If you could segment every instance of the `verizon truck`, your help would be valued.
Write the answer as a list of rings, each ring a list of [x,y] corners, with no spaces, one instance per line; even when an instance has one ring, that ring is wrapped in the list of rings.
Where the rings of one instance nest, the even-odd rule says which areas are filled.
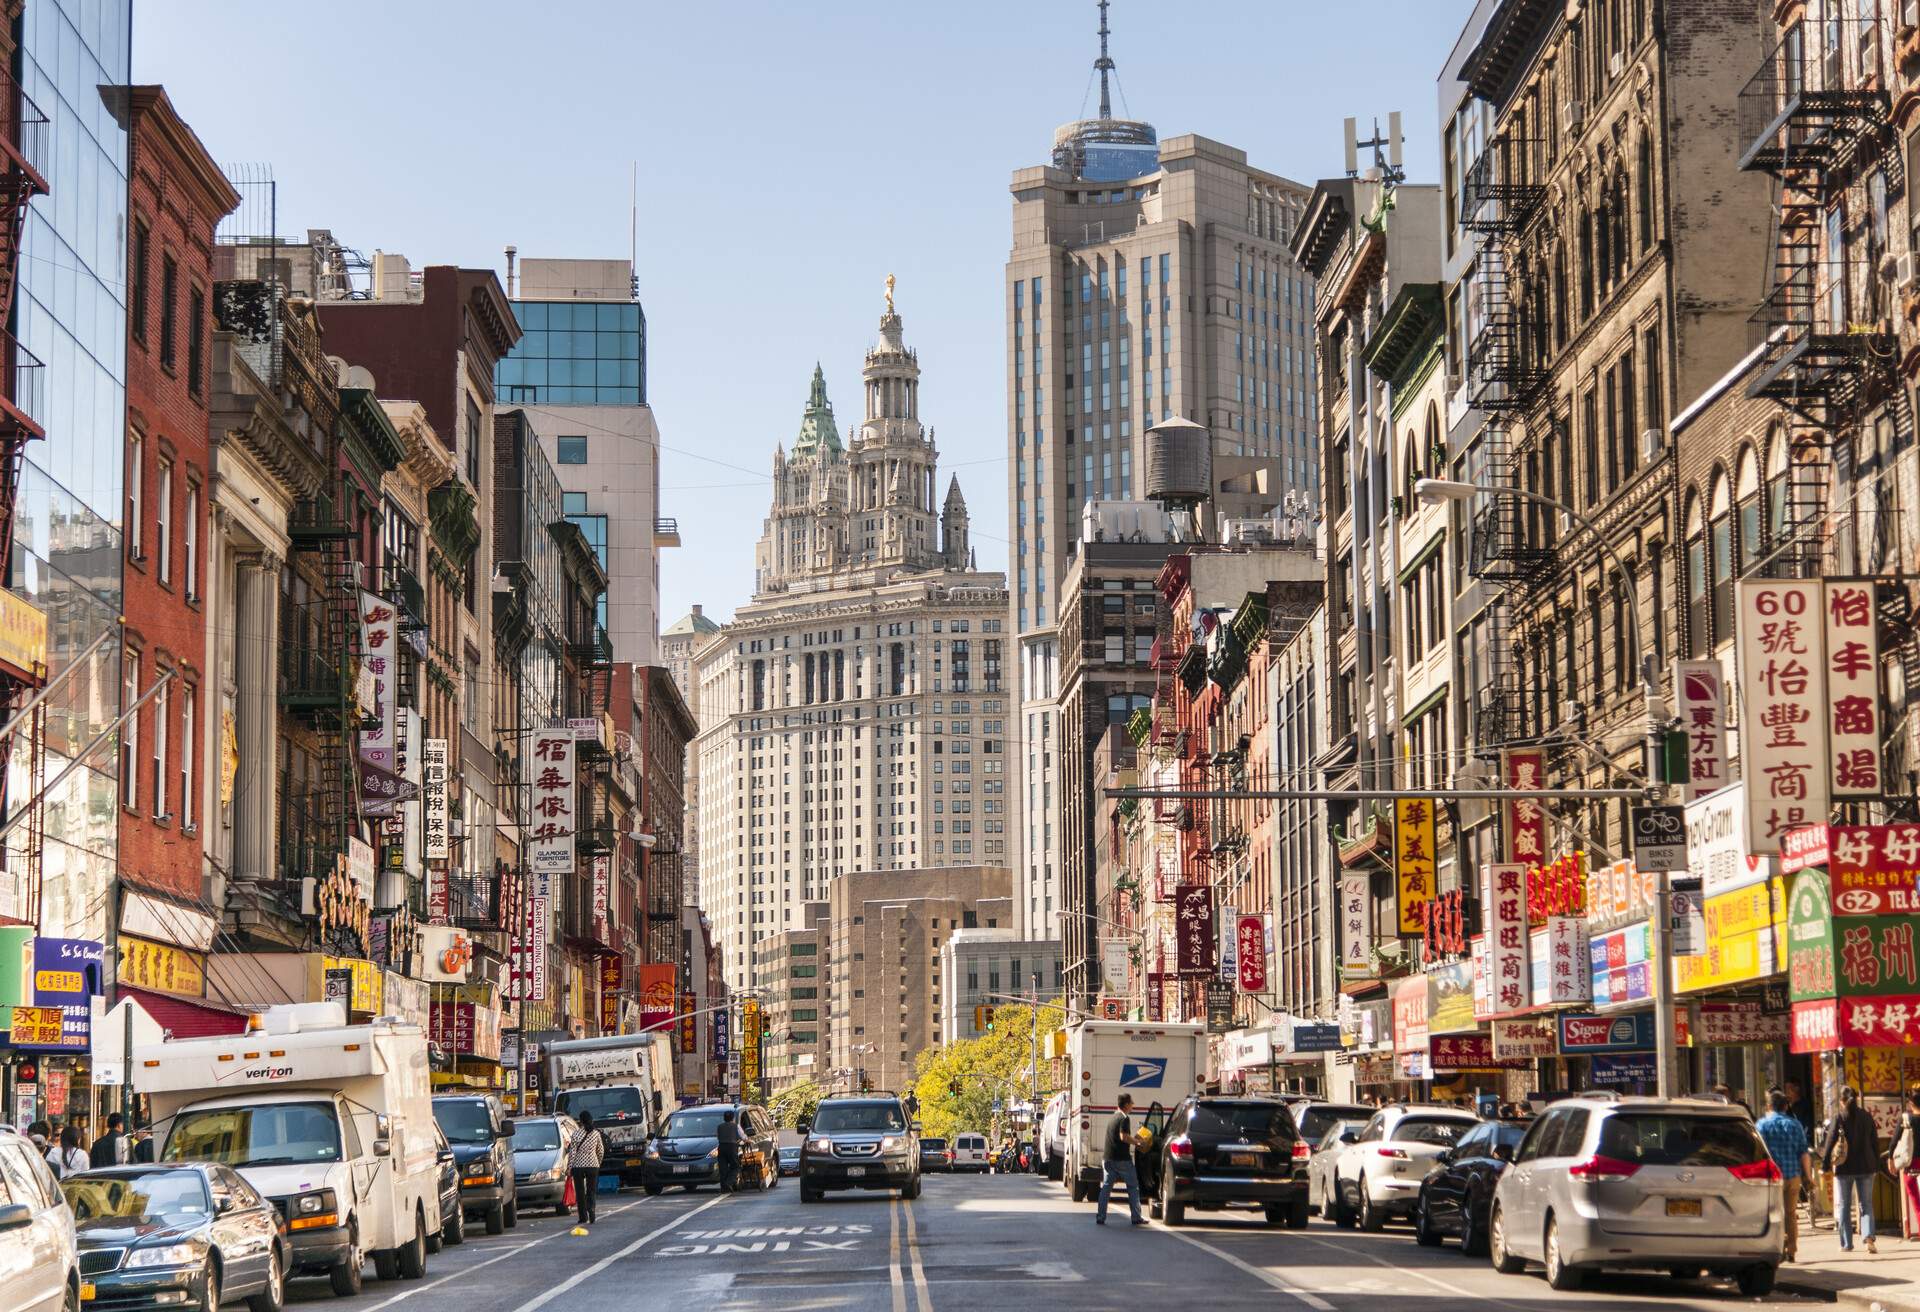
[[[1075,1202],[1095,1196],[1103,1175],[1104,1133],[1122,1092],[1133,1096],[1136,1129],[1155,1105],[1170,1109],[1196,1090],[1205,1070],[1206,1037],[1203,1025],[1085,1020],[1068,1030],[1069,1104],[1066,1110],[1064,1176]]]
[[[438,1164],[426,1038],[419,1025],[383,1016],[368,1024],[348,1025],[338,1003],[311,1003],[268,1008],[246,1034],[162,1042],[134,1048],[133,1087],[150,1098],[161,1161],[214,1161],[233,1167],[273,1204],[287,1227],[292,1274],[326,1274],[339,1297],[358,1294],[369,1255],[382,1279],[424,1277],[428,1242],[440,1235]]]
[[[678,1101],[674,1091],[672,1034],[657,1031],[649,1033],[551,1042],[547,1045],[549,1086],[552,1090],[551,1110],[577,1118],[588,1111],[608,1143],[603,1170],[620,1174],[625,1185],[641,1183],[649,1137],[658,1133]]]

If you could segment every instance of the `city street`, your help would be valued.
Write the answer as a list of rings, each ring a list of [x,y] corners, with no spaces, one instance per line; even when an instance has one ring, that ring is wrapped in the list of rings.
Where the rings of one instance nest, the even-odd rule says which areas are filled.
[[[623,1195],[603,1200],[600,1221],[585,1238],[570,1235],[571,1218],[531,1217],[507,1235],[477,1237],[433,1257],[423,1282],[369,1282],[360,1299],[332,1301],[323,1282],[296,1282],[288,1301],[365,1312],[406,1305],[466,1312],[596,1312],[639,1305],[685,1312],[708,1309],[843,1308],[895,1312],[986,1307],[1005,1309],[1306,1308],[1316,1312],[1364,1312],[1391,1298],[1397,1312],[1437,1312],[1466,1300],[1509,1309],[1588,1307],[1688,1309],[1754,1304],[1719,1282],[1678,1285],[1663,1277],[1600,1276],[1579,1292],[1554,1294],[1537,1275],[1505,1278],[1454,1248],[1422,1250],[1403,1227],[1374,1236],[1338,1230],[1317,1220],[1307,1232],[1273,1231],[1233,1213],[1170,1230],[1157,1224],[1132,1230],[1123,1207],[1098,1229],[1090,1206],[1072,1204],[1059,1187],[1034,1177],[964,1176],[927,1176],[922,1197],[910,1205],[882,1195],[836,1195],[804,1208],[791,1178],[770,1194]],[[1810,1306],[1818,1300],[1781,1294],[1761,1306]]]

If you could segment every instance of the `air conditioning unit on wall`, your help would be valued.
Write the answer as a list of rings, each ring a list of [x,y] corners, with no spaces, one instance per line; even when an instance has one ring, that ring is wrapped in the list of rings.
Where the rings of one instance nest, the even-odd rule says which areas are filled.
[[[1650,463],[1658,459],[1664,448],[1664,434],[1660,428],[1647,428],[1640,435],[1640,454],[1643,462]]]

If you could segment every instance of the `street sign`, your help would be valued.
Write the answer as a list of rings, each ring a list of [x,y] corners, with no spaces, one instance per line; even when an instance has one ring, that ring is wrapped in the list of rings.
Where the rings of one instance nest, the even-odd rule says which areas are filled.
[[[1232,983],[1219,980],[1210,980],[1207,985],[1207,1025],[1209,1034],[1223,1034],[1235,1028],[1233,1017],[1234,991]]]
[[[1685,807],[1675,805],[1634,807],[1631,813],[1634,864],[1641,871],[1677,871],[1688,869],[1688,857]]]
[[[1697,881],[1688,881],[1693,887],[1675,886],[1669,893],[1669,949],[1672,956],[1697,956],[1706,952],[1704,916],[1704,898]]]

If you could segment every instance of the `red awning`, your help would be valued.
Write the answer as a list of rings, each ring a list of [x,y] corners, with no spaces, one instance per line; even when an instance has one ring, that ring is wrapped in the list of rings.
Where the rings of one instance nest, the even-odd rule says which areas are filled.
[[[240,1034],[245,1032],[250,1014],[217,1002],[182,998],[123,986],[123,995],[133,998],[172,1039],[190,1039]]]

